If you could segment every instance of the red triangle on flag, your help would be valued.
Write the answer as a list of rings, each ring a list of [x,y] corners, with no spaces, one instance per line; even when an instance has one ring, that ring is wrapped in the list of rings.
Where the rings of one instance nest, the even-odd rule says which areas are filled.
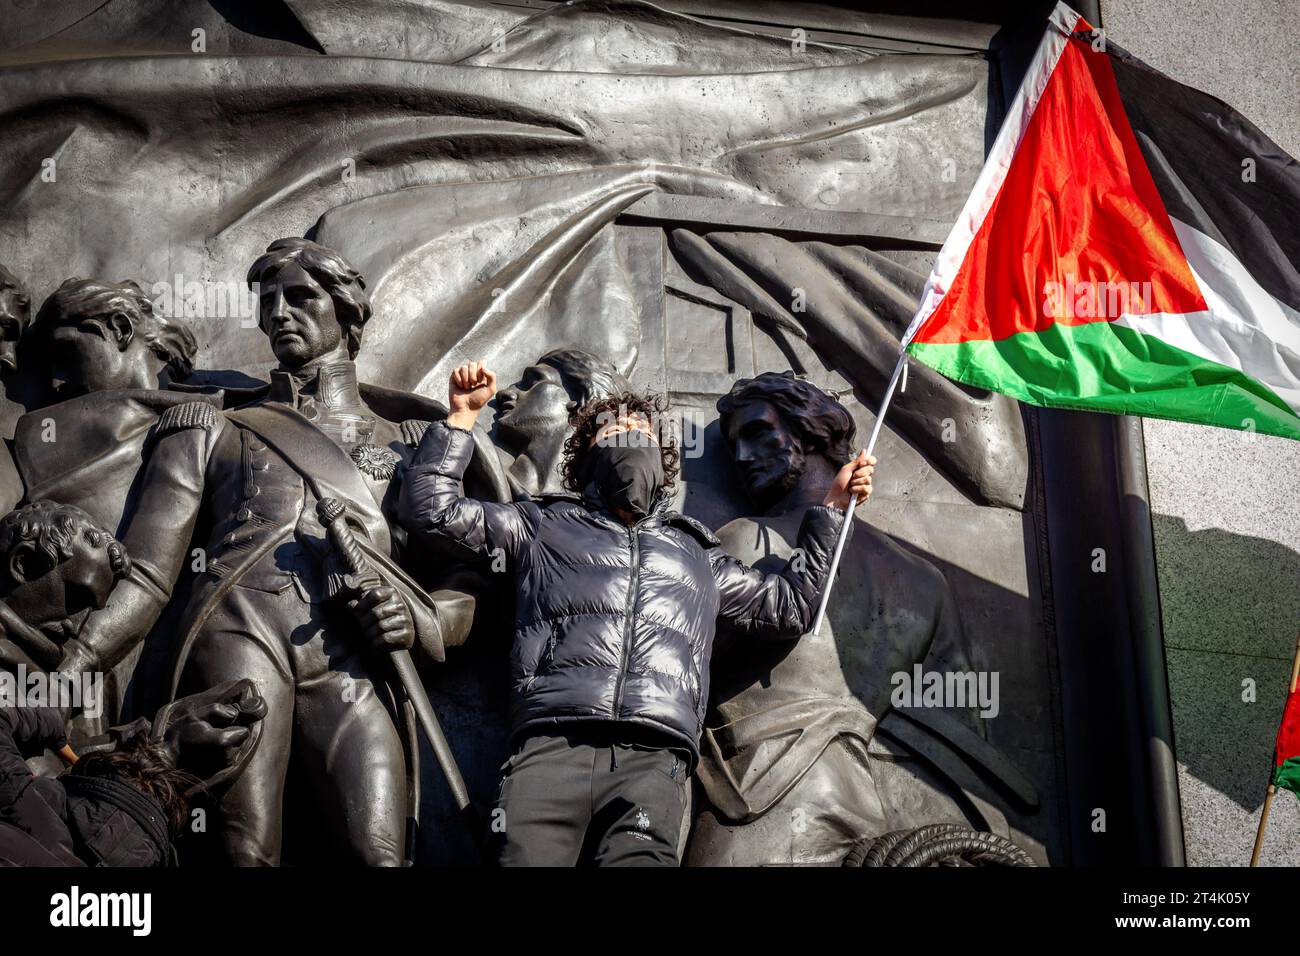
[[[1001,340],[1017,333],[1042,331],[1057,322],[1072,325],[1118,318],[1104,309],[1075,308],[1075,294],[1096,289],[1096,283],[1124,284],[1140,294],[1125,298],[1126,314],[1183,313],[1207,309],[1125,113],[1107,53],[1093,49],[1085,33],[1068,39],[1012,158],[1005,177],[942,300],[916,333],[916,343],[948,344],[971,340]]]

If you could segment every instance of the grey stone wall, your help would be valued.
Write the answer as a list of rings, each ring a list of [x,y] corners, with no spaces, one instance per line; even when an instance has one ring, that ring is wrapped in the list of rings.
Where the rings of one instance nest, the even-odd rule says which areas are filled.
[[[1192,865],[1243,865],[1249,861],[1300,622],[1300,442],[1147,419],[1145,429],[1164,628],[1188,863]],[[1294,39],[1300,16],[1298,0],[1198,0],[1102,0],[1103,25],[1109,38],[1175,79],[1218,96],[1247,116],[1289,153],[1300,158],[1300,56]],[[1284,791],[1275,798],[1262,864],[1300,866],[1300,802]]]

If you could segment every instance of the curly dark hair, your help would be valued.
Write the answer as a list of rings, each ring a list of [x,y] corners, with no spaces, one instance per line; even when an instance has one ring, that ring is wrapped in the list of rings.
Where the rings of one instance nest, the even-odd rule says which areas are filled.
[[[132,787],[149,797],[163,810],[171,837],[175,838],[186,824],[190,803],[187,793],[200,782],[197,777],[177,767],[171,752],[163,743],[142,734],[124,742],[114,750],[87,754],[77,761],[69,772],[78,775],[113,779]]]
[[[571,416],[573,431],[565,441],[561,466],[564,487],[580,494],[583,489],[581,484],[586,455],[593,439],[598,431],[612,420],[631,415],[638,415],[650,421],[661,449],[664,477],[662,491],[666,493],[673,491],[679,470],[680,458],[675,431],[671,425],[670,406],[662,396],[652,394],[642,395],[628,391],[587,402]]]

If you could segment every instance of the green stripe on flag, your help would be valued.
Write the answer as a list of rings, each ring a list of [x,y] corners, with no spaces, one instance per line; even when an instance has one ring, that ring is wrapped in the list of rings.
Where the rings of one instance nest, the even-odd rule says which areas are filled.
[[[1300,756],[1289,758],[1276,767],[1273,782],[1275,787],[1287,789],[1295,793],[1300,797]]]
[[[1110,322],[1095,322],[1071,326],[1055,324],[1040,332],[1019,333],[1000,340],[974,340],[951,344],[911,343],[907,350],[918,360],[957,381],[1007,394],[1034,405],[1166,418],[1300,439],[1300,418],[1275,392],[1242,372],[1178,349],[1162,340]]]

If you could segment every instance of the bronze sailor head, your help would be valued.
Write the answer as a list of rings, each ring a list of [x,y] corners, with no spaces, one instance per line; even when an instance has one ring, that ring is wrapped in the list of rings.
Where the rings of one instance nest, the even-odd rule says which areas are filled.
[[[197,349],[194,335],[184,323],[156,312],[148,295],[133,281],[112,282],[100,279],[69,278],[43,304],[34,327],[48,344],[54,377],[62,380],[61,393],[65,398],[110,389],[163,387],[170,381],[185,379],[191,372]]]

